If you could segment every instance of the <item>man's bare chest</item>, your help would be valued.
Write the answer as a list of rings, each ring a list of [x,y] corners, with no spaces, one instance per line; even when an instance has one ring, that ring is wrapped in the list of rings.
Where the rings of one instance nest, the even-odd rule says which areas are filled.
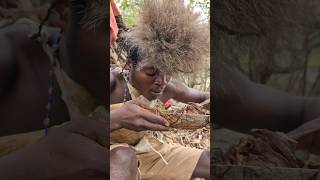
[[[6,135],[16,133],[27,132],[43,128],[43,120],[47,112],[46,107],[49,100],[49,83],[50,79],[49,74],[50,67],[49,63],[40,63],[36,64],[34,61],[38,58],[42,57],[32,57],[36,58],[31,60],[26,56],[22,56],[17,60],[18,64],[15,76],[15,77],[5,89],[5,94],[1,97],[0,106],[0,135]],[[65,106],[60,97],[57,83],[53,80],[53,85],[52,106],[49,113],[52,124],[58,124],[67,120],[68,116]],[[44,57],[42,60],[45,61]]]

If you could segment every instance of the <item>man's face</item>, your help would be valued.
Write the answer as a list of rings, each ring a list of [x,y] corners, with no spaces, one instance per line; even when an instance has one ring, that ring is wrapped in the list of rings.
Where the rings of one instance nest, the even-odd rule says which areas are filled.
[[[171,78],[171,77],[163,73],[158,70],[153,66],[151,64],[147,64],[143,65],[138,69],[134,67],[130,63],[130,80],[133,86],[145,97],[149,100],[153,100],[157,98],[162,95],[163,92]]]

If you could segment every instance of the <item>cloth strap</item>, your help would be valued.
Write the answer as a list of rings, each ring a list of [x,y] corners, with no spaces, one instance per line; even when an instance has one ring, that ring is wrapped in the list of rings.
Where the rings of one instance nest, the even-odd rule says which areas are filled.
[[[116,5],[115,1],[114,0],[110,0],[110,37],[111,35],[110,40],[110,45],[117,40],[117,35],[119,31],[119,30],[115,17],[116,16],[120,15],[120,12]]]

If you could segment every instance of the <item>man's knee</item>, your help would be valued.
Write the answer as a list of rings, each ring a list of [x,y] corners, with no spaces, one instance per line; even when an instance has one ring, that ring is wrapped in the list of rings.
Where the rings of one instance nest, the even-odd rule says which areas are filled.
[[[137,161],[135,152],[131,149],[126,147],[119,147],[112,150],[111,150],[110,154],[111,164],[114,164],[121,165],[121,167],[126,168],[131,168],[136,169],[137,167]]]
[[[198,161],[192,176],[193,177],[209,178],[210,176],[210,152],[208,151],[203,151]]]

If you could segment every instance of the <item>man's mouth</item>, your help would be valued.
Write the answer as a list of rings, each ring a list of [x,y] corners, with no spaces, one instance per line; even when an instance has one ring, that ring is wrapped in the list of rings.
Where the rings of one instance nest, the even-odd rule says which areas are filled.
[[[163,93],[161,92],[157,92],[151,91],[152,94],[157,95],[161,95]]]
[[[154,89],[156,90],[151,90],[151,93],[157,95],[161,95],[163,93],[163,89]]]
[[[162,93],[164,89],[165,88],[159,88],[151,90],[156,93]]]

